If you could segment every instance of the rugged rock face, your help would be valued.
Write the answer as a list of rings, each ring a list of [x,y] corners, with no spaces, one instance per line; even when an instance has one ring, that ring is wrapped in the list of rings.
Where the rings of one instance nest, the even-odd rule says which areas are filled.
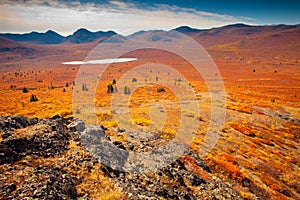
[[[178,159],[169,165],[154,172],[148,173],[124,173],[110,169],[107,167],[103,166],[103,169],[109,177],[115,179],[119,187],[121,187],[126,194],[128,194],[128,199],[189,199],[193,200],[200,199],[242,199],[239,195],[228,186],[216,177],[212,178],[210,175],[210,170],[201,160],[197,160],[199,165],[195,166],[192,170],[185,161],[181,159]],[[187,157],[192,160],[195,160],[195,154],[191,151]],[[195,173],[197,171],[202,171],[199,174]],[[204,175],[201,178],[200,174]]]
[[[75,177],[58,168],[51,168],[47,166],[42,166],[34,169],[33,174],[24,181],[22,185],[16,185],[15,183],[7,184],[2,185],[0,189],[1,193],[1,197],[5,199],[22,199],[27,198],[50,199],[76,199],[77,197],[75,186],[78,181]]]
[[[102,165],[98,168],[99,163],[93,152],[89,153],[84,144],[92,140],[98,151],[103,156],[120,155],[119,162],[125,162],[128,154],[136,149],[147,149],[148,145],[155,147],[153,140],[148,140],[152,144],[147,145],[145,138],[134,137],[122,129],[118,129],[120,135],[127,135],[128,139],[116,141],[116,137],[107,135],[103,127],[99,126],[87,126],[79,120],[71,118],[66,119],[56,116],[49,119],[29,119],[22,117],[0,117],[0,199],[23,199],[28,198],[51,199],[93,199],[90,194],[79,186],[90,184],[94,185],[102,183],[101,187],[105,188],[104,179],[98,178],[92,180],[95,182],[89,183],[93,176],[91,172],[101,174],[112,182],[115,187],[123,194],[121,198],[126,199],[242,199],[239,195],[228,185],[212,175],[210,169],[198,156],[194,151],[188,150],[185,154],[161,169],[144,173],[119,171],[111,168],[113,164],[109,166]],[[113,197],[110,199],[117,199],[121,197]],[[163,141],[157,140],[158,145]],[[125,153],[123,156],[119,151]]]
[[[1,124],[1,128],[3,131],[2,138],[6,138],[0,143],[0,164],[8,163],[12,163],[19,160],[28,155],[36,155],[44,157],[48,157],[57,155],[62,153],[66,150],[68,142],[70,138],[70,131],[63,124],[63,119],[57,120],[50,120],[28,119],[21,117],[16,117],[12,118],[8,118]],[[11,133],[14,129],[23,128],[31,125],[35,125],[35,129],[31,134],[26,137],[18,137],[18,135],[11,135]],[[37,126],[36,124],[39,122]]]

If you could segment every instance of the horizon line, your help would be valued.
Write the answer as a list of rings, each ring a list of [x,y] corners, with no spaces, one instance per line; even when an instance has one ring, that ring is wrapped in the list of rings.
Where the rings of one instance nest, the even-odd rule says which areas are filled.
[[[228,24],[221,26],[213,26],[209,28],[191,27],[193,26],[185,25],[180,25],[174,28],[170,29],[144,29],[137,31],[131,33],[127,35],[124,36],[126,36],[142,31],[159,31],[157,30],[165,31],[169,31],[182,27],[188,27],[192,29],[196,29],[200,31],[203,30],[209,30],[215,28],[220,28],[232,25],[239,25],[237,24],[255,27],[264,26],[278,26],[282,25],[289,26],[299,26],[300,24],[300,23],[294,24],[285,24],[281,23],[275,24],[257,24],[237,23],[228,23]],[[52,31],[61,36],[66,37],[73,35],[75,32],[81,29],[84,29],[92,33],[100,32],[113,32],[119,35],[121,35],[116,31],[111,29],[109,30],[103,30],[99,29],[95,31],[84,27],[79,27],[69,34],[67,35],[59,33],[60,31],[55,30],[53,29],[49,29],[42,31],[33,30],[29,32],[14,32],[16,31],[10,32],[0,32],[0,34],[13,34],[22,35],[26,34],[35,33],[44,34],[48,32],[48,31]]]

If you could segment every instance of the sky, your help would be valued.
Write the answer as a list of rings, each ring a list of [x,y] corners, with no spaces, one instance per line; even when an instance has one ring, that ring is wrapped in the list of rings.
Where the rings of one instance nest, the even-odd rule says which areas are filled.
[[[204,29],[238,23],[243,23],[253,25],[286,24],[300,24],[300,1],[278,0],[269,1],[259,0],[244,1],[238,0],[162,0],[146,0],[142,1],[130,0],[80,0],[76,1],[64,0],[0,0],[0,33],[24,33],[33,31],[44,32],[51,30],[55,31],[62,35],[66,36],[71,34],[79,28],[85,28],[91,31],[105,31],[112,30],[123,35],[128,35],[137,31],[144,30],[169,30],[184,25],[200,29]]]

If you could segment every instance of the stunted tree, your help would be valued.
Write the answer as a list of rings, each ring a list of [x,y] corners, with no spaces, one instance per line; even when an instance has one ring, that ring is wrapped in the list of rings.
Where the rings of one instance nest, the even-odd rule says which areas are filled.
[[[114,92],[114,88],[112,84],[108,84],[110,85],[107,85],[107,93],[109,94]]]
[[[124,94],[130,94],[131,92],[129,87],[125,86],[124,87]]]
[[[114,85],[113,90],[113,92],[118,92],[118,89],[116,85]]]
[[[86,85],[86,84],[83,83],[82,86],[82,90],[84,91],[88,91],[88,89]]]
[[[36,95],[32,94],[30,98],[30,102],[34,102],[38,101],[38,97],[37,99]]]
[[[52,81],[49,88],[49,89],[53,90],[54,88]]]
[[[29,92],[27,88],[25,87],[23,88],[22,89],[23,94],[24,93],[28,93]]]
[[[162,87],[158,87],[157,90],[157,92],[165,92],[165,89]]]

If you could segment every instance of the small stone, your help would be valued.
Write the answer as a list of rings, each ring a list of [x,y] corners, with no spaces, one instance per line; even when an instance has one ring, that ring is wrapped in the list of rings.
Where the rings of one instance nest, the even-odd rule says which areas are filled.
[[[68,128],[72,131],[76,131],[81,132],[85,130],[85,123],[83,121],[76,119],[75,121],[71,122],[68,126]]]
[[[118,128],[118,130],[117,131],[121,133],[125,132],[126,130],[122,128]]]

